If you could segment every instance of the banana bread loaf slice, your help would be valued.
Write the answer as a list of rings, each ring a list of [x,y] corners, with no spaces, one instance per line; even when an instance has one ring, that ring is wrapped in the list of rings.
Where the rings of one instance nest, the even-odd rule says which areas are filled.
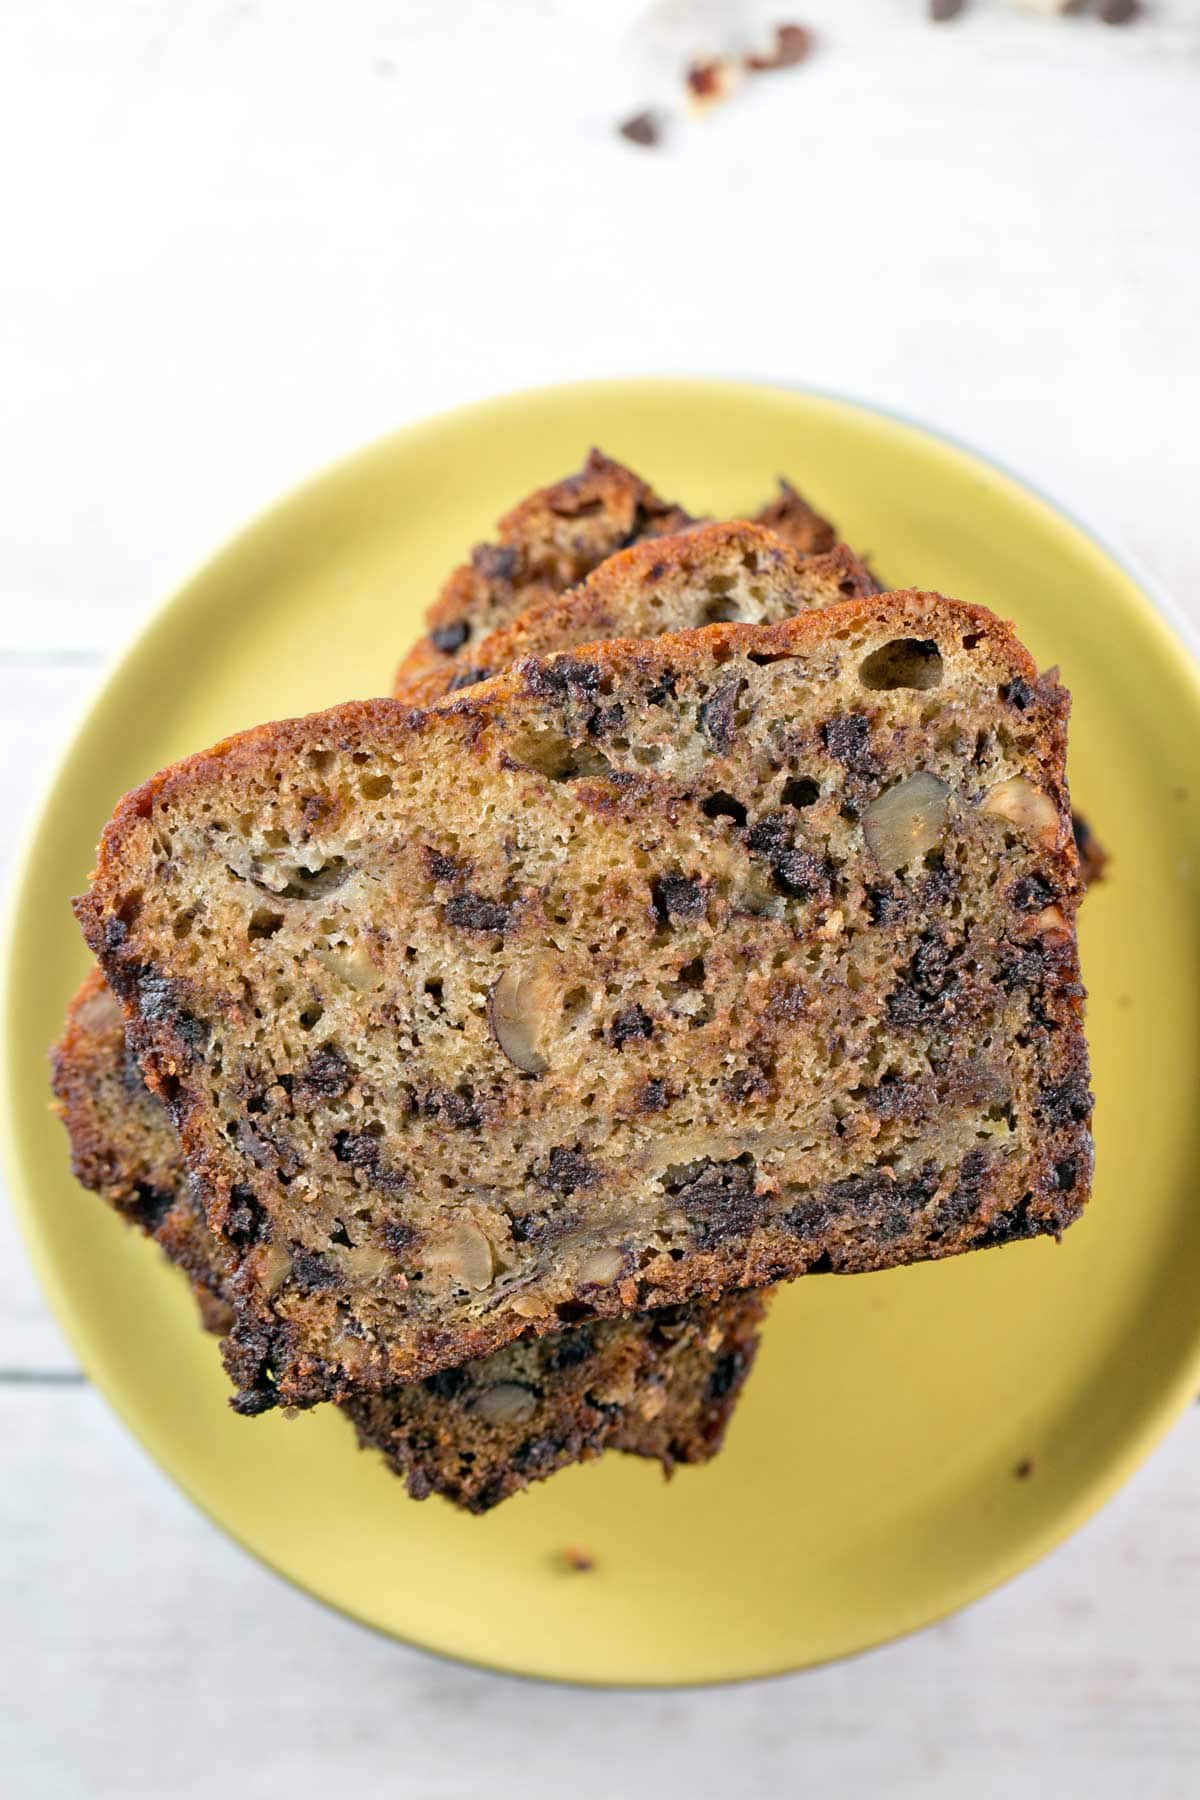
[[[479,637],[423,677],[398,675],[394,693],[411,704],[427,705],[502,671],[523,655],[545,656],[604,639],[647,637],[699,627],[717,620],[772,622],[797,612],[879,592],[879,584],[871,569],[842,544],[816,552],[804,546],[818,539],[807,523],[812,511],[786,482],[781,482],[781,498],[759,514],[757,523],[728,522],[694,527],[687,533],[642,542],[605,560],[581,585],[561,593],[547,592],[505,623]],[[1073,823],[1084,888],[1101,879],[1109,857],[1084,819],[1076,813]],[[778,542],[781,524],[786,533],[785,543]]]
[[[435,1493],[478,1513],[571,1463],[614,1449],[658,1460],[668,1475],[677,1463],[702,1463],[717,1452],[756,1351],[763,1297],[752,1291],[636,1317],[570,1327],[407,1386],[342,1403],[365,1448],[380,1449],[417,1499]],[[53,1052],[54,1089],[78,1179],[154,1239],[190,1280],[205,1328],[223,1336],[234,1323],[228,1291],[236,1269],[233,1251],[212,1233],[186,1176],[178,1135],[126,1049],[122,1011],[95,969],[71,1001],[63,1035]]]
[[[475,642],[473,648],[422,679],[396,685],[396,697],[423,707],[501,672],[523,656],[543,656],[608,639],[652,638],[721,621],[773,622],[806,610],[878,592],[872,573],[843,545],[812,555],[798,552],[775,532],[755,523],[733,521],[698,525],[688,531],[648,540],[610,557],[576,588],[545,596]]]
[[[441,675],[449,682],[460,659],[471,659],[473,643],[531,606],[574,587],[613,553],[641,540],[679,531],[694,522],[682,508],[662,499],[634,472],[593,449],[579,472],[527,497],[499,522],[496,542],[477,545],[469,561],[451,574],[426,616],[426,632],[399,665],[394,692],[404,698],[414,682]],[[780,479],[778,496],[756,516],[801,554],[824,553],[836,547],[835,531],[787,481]]]
[[[173,1113],[210,1216],[238,1258],[228,1364],[249,1409],[390,1387],[557,1328],[822,1269],[867,1270],[1064,1229],[1089,1192],[1090,1108],[1074,926],[1079,877],[1063,775],[1068,695],[984,609],[904,591],[801,614],[772,626],[729,624],[528,662],[428,713],[380,700],[257,729],[167,770],[124,799],[103,836],[92,891],[76,904],[84,932],[126,1010],[134,1051]]]

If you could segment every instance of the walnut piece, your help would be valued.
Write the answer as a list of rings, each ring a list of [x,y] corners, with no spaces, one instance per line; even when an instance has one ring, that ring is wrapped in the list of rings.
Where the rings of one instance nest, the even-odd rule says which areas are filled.
[[[529,1389],[516,1383],[500,1383],[482,1392],[472,1405],[471,1411],[490,1425],[499,1425],[523,1423],[532,1417],[536,1409],[536,1398]]]
[[[1058,809],[1051,797],[1023,776],[1014,776],[998,783],[989,790],[981,803],[981,810],[986,814],[999,817],[1011,824],[1025,837],[1047,848],[1055,847],[1059,839],[1061,823]]]
[[[507,968],[491,989],[488,1004],[489,1023],[496,1041],[508,1060],[524,1073],[536,1076],[543,1074],[550,1066],[546,1050],[549,1020],[557,1002],[557,982],[552,958],[542,956],[521,967]]]
[[[445,1237],[431,1244],[425,1260],[432,1269],[444,1271],[461,1286],[476,1291],[487,1288],[492,1281],[494,1270],[494,1257],[492,1245],[486,1235],[472,1220],[464,1219],[455,1224]]]
[[[903,780],[874,799],[864,812],[862,823],[867,845],[881,867],[892,874],[938,846],[944,832],[950,791],[946,783],[931,773],[919,772]]]

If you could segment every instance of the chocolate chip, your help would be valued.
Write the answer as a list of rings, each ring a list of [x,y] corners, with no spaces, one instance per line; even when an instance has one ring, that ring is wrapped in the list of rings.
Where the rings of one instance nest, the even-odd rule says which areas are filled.
[[[745,58],[745,67],[752,72],[768,72],[795,66],[807,59],[814,47],[814,34],[807,28],[794,24],[782,24],[775,27],[775,44],[773,50],[765,56],[750,55]]]
[[[954,1188],[942,1201],[938,1207],[934,1223],[936,1235],[942,1237],[962,1229],[977,1213],[989,1170],[989,1159],[985,1151],[977,1149],[968,1152],[959,1165]]]
[[[1083,1077],[1073,1077],[1062,1084],[1045,1088],[1041,1095],[1038,1111],[1053,1129],[1059,1129],[1073,1123],[1085,1123],[1090,1116],[1092,1109],[1092,1098]]]
[[[386,1195],[397,1196],[406,1188],[408,1179],[405,1171],[389,1163],[383,1158],[380,1140],[374,1133],[343,1130],[336,1134],[333,1143],[335,1159],[363,1172],[370,1185]]]
[[[513,547],[483,543],[474,547],[471,553],[471,564],[486,580],[511,581],[517,571],[519,563],[519,551]]]
[[[722,682],[698,708],[697,719],[700,729],[719,753],[729,751],[736,734],[736,719],[739,695],[743,684],[739,678],[729,678]]]
[[[293,1085],[293,1103],[300,1111],[309,1111],[322,1102],[341,1098],[354,1084],[355,1070],[334,1044],[326,1044],[315,1053]]]
[[[864,715],[848,715],[829,720],[822,729],[822,736],[829,755],[849,769],[865,773],[872,764],[869,721]]]
[[[931,22],[946,22],[958,16],[964,10],[965,0],[929,0],[928,11]]]
[[[669,1103],[669,1095],[667,1085],[663,1080],[650,1080],[643,1086],[635,1097],[634,1104],[636,1110],[645,1114],[665,1110]]]
[[[471,892],[450,897],[445,907],[444,916],[447,924],[464,929],[502,935],[512,923],[512,908],[506,905]]]
[[[904,892],[895,888],[867,888],[865,896],[866,909],[871,923],[884,925],[892,923],[903,917],[909,906],[909,901]]]
[[[904,1080],[895,1076],[886,1078],[862,1097],[866,1109],[881,1121],[920,1119],[928,1108],[928,1095],[921,1082]]]
[[[609,1032],[610,1042],[619,1050],[627,1041],[650,1038],[653,1031],[653,1025],[651,1020],[641,1007],[635,1004],[624,1009],[616,1015]]]
[[[767,1200],[755,1190],[756,1166],[753,1157],[744,1157],[722,1162],[706,1159],[668,1169],[663,1176],[664,1190],[674,1198],[689,1223],[697,1246],[702,1250],[717,1248],[730,1238],[744,1236],[755,1228],[765,1216]]]
[[[662,137],[661,125],[657,115],[648,111],[634,115],[623,122],[617,128],[621,136],[640,147],[655,147],[660,144]]]
[[[540,1185],[563,1196],[593,1185],[600,1179],[599,1170],[579,1151],[562,1147],[557,1147],[551,1150],[546,1164],[536,1177]]]
[[[654,908],[661,922],[665,924],[671,920],[692,921],[704,917],[706,906],[702,884],[696,879],[678,875],[668,875],[657,878],[651,885]]]
[[[615,702],[611,706],[598,709],[589,721],[587,727],[589,735],[600,738],[619,732],[625,723],[625,709],[621,703]]]
[[[1111,25],[1120,25],[1130,22],[1140,15],[1141,8],[1137,0],[1098,0],[1097,15],[1102,22]]]
[[[600,687],[601,675],[597,665],[568,655],[559,655],[551,661],[544,662],[532,661],[523,667],[528,691],[534,695],[576,700],[594,696]]]
[[[464,1093],[442,1087],[433,1087],[426,1091],[419,1099],[419,1110],[425,1117],[435,1119],[455,1129],[474,1129],[482,1123],[482,1114],[471,1092]]]
[[[338,1286],[341,1281],[340,1271],[326,1258],[317,1252],[293,1249],[291,1256],[291,1280],[300,1291],[312,1294]]]
[[[1038,912],[1056,899],[1056,890],[1040,874],[1032,873],[1018,878],[1007,890],[1007,898],[1015,910],[1024,913]]]
[[[813,1214],[814,1201],[807,1202],[786,1216],[799,1236],[815,1236],[814,1225],[824,1211],[826,1223],[819,1228],[826,1231],[834,1220],[849,1214],[884,1241],[894,1240],[910,1229],[915,1216],[934,1194],[938,1184],[937,1170],[930,1165],[914,1176],[898,1177],[888,1169],[870,1170],[831,1184],[816,1196],[817,1214]]]
[[[732,1104],[739,1105],[764,1097],[770,1092],[770,1082],[764,1071],[756,1066],[734,1071],[725,1082],[723,1090],[725,1096]]]
[[[823,860],[809,852],[797,848],[794,839],[794,822],[786,812],[775,812],[758,820],[747,836],[747,845],[752,852],[763,856],[770,864],[777,886],[786,894],[793,897],[827,896],[830,891],[829,871]]]
[[[430,633],[430,638],[435,648],[444,654],[451,655],[461,649],[470,636],[470,626],[464,621],[458,621],[453,623],[434,628]]]
[[[1016,1205],[994,1217],[984,1233],[973,1240],[973,1248],[995,1247],[1011,1242],[1038,1236],[1039,1226],[1031,1211],[1032,1195],[1025,1195]]]
[[[174,1033],[191,1052],[199,1054],[207,1044],[209,1028],[181,1004],[176,982],[145,965],[137,971],[135,978],[138,1008],[145,1021],[163,1026]]]
[[[270,1222],[265,1209],[248,1187],[237,1185],[232,1188],[225,1219],[224,1235],[236,1248],[243,1249],[270,1240]]]
[[[924,995],[934,997],[939,995],[946,989],[950,976],[951,952],[943,937],[934,932],[924,934],[913,956],[911,967],[912,984]]]
[[[401,1257],[409,1253],[420,1240],[421,1235],[416,1228],[401,1218],[393,1217],[383,1221],[379,1234],[383,1247],[397,1257]]]
[[[1008,704],[1012,705],[1016,710],[1024,712],[1033,704],[1035,698],[1034,689],[1022,677],[1017,677],[1000,688],[1000,697]]]
[[[422,851],[431,879],[436,883],[450,883],[460,879],[465,872],[467,865],[453,856],[439,851],[430,846],[422,846]]]

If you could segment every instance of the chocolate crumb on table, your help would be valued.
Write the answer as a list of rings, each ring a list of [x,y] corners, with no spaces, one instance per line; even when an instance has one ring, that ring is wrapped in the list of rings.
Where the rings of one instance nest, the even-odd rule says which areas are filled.
[[[586,1551],[577,1546],[569,1546],[564,1548],[561,1554],[562,1560],[568,1569],[575,1572],[590,1572],[596,1567],[594,1558]]]
[[[1015,1465],[1013,1473],[1018,1480],[1025,1480],[1032,1476],[1035,1471],[1035,1459],[1031,1456],[1025,1456]]]
[[[808,58],[812,52],[815,42],[814,34],[807,28],[794,24],[782,24],[775,27],[775,41],[773,50],[765,55],[749,55],[744,60],[744,67],[752,73],[773,71],[795,66]]]
[[[650,111],[643,111],[632,116],[620,124],[617,129],[620,135],[630,142],[641,147],[656,147],[661,144],[663,134],[659,116]]]
[[[685,71],[685,85],[693,110],[703,111],[728,98],[738,83],[739,70],[731,58],[722,57],[695,62]]]

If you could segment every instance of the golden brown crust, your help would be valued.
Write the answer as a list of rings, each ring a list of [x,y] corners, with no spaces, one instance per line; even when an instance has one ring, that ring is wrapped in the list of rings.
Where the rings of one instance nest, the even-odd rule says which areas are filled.
[[[496,542],[476,546],[470,561],[454,570],[426,615],[426,631],[400,665],[396,688],[405,687],[442,669],[496,623],[544,597],[576,584],[609,555],[631,541],[684,527],[691,521],[682,509],[662,499],[633,472],[593,448],[580,471],[525,498],[498,523]]]
[[[241,1247],[231,1367],[250,1403],[306,1402],[438,1369],[561,1324],[564,1304],[609,1317],[816,1268],[867,1269],[1064,1227],[1085,1200],[1091,1159],[1073,920],[1079,873],[1065,813],[1065,693],[1038,673],[1009,628],[980,609],[909,591],[760,626],[723,624],[650,642],[607,643],[515,669],[430,713],[372,701],[253,731],[164,772],[121,804],[101,844],[96,885],[79,906],[81,922],[126,1007],[141,1058],[176,1109],[192,1166],[207,1187],[212,1223]],[[531,1319],[503,1298],[441,1303],[442,1247],[400,1304],[374,1287],[357,1333],[337,1323],[357,1303],[350,1257],[331,1251],[336,1292],[299,1292],[280,1243],[247,1236],[238,1208],[292,1232],[322,1223],[277,1198],[272,1171],[236,1157],[202,1093],[203,1033],[240,1030],[219,989],[159,925],[179,899],[209,905],[195,873],[209,858],[227,913],[212,914],[218,940],[232,941],[251,886],[286,898],[268,922],[264,970],[307,955],[278,876],[237,846],[310,834],[309,872],[342,843],[383,882],[384,842],[403,844],[412,830],[469,832],[469,857],[434,846],[406,870],[376,925],[343,909],[340,931],[363,928],[357,981],[380,982],[407,1043],[409,1011],[383,939],[408,906],[434,930],[447,981],[492,952],[471,933],[504,940],[506,960],[539,941],[551,890],[513,886],[510,899],[487,898],[507,853],[501,813],[578,869],[617,868],[627,897],[585,904],[630,940],[579,965],[610,973],[620,1006],[639,980],[659,979],[676,995],[665,1035],[619,1060],[599,1018],[583,1066],[628,1091],[605,1124],[635,1147],[671,1125],[681,1070],[714,1076],[742,1039],[728,1034],[724,998],[743,989],[760,1061],[741,1073],[732,1143],[758,1143],[757,1157],[677,1154],[654,1190],[676,1219],[629,1273],[598,1287],[510,1233],[496,1200],[510,1171],[509,1131],[569,1117],[580,1090],[516,1073],[469,1012],[448,1042],[474,1047],[475,1097],[416,1074],[414,1109],[369,1143],[352,1133],[321,1177],[416,1234],[398,1265],[421,1273],[425,1167],[462,1141],[490,1185],[471,1213],[504,1239],[498,1256],[553,1288],[545,1315]],[[770,1149],[773,1113],[817,1093],[787,1059],[808,1058],[827,1097],[862,1086],[871,1032],[894,1061],[934,1055],[820,1145],[822,1179],[804,1174],[806,1153]],[[860,821],[914,767],[942,793],[946,860],[903,878],[869,877]],[[616,1177],[567,1144],[519,1202],[536,1224],[559,1209],[533,1190],[582,1194],[567,1210],[586,1221]],[[805,799],[805,850],[765,802],[798,759],[824,798]],[[859,947],[895,986],[805,976]],[[256,1102],[286,1163],[297,1127],[290,1089]],[[959,1162],[921,1162],[921,1118],[954,1120]],[[822,1009],[849,1045],[836,1078],[813,1064]],[[689,1030],[689,995],[714,980],[712,1029]],[[753,986],[722,973],[733,954],[750,970],[795,970]],[[325,984],[323,1005],[365,1018],[366,1005]],[[413,1146],[408,1174],[392,1162],[393,1130]],[[181,832],[198,846],[182,864],[162,846]],[[352,798],[348,772],[361,764],[373,805]],[[678,856],[698,856],[703,878],[668,872]],[[898,1131],[904,1147],[881,1167],[876,1149]],[[765,905],[737,902],[768,875]],[[991,1043],[1005,1044],[1012,1068],[989,1064]],[[423,1000],[419,1036],[442,1031]],[[983,1128],[990,1150],[965,1150]]]
[[[871,574],[844,545],[821,553],[801,554],[772,531],[753,523],[733,521],[703,525],[638,544],[607,559],[586,581],[564,593],[547,596],[479,640],[472,649],[430,676],[397,689],[397,698],[415,706],[433,706],[450,693],[479,684],[525,656],[548,656],[608,639],[621,641],[687,631],[721,620],[770,623],[799,612],[877,593]]]
[[[450,684],[458,662],[479,662],[476,652],[480,639],[504,626],[527,608],[539,606],[583,581],[609,557],[634,544],[683,530],[696,523],[682,508],[663,500],[635,473],[593,449],[581,471],[526,498],[499,522],[496,543],[477,545],[470,562],[455,569],[426,615],[426,632],[399,665],[393,690],[397,698],[412,699],[412,689],[427,681]],[[834,530],[786,480],[779,480],[779,494],[755,516],[801,556],[829,553],[837,545]],[[489,665],[499,667],[497,656],[490,654]]]

